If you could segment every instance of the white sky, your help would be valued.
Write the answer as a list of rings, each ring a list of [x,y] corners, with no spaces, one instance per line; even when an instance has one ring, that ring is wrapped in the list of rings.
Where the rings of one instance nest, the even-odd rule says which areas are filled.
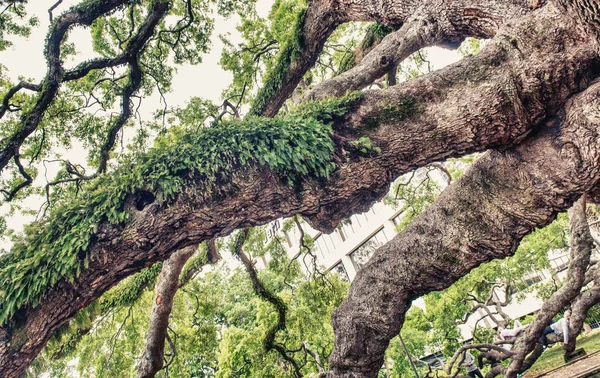
[[[219,65],[222,44],[217,35],[230,32],[233,40],[240,37],[235,28],[238,21],[235,17],[229,20],[217,19],[213,34],[211,51],[203,57],[203,62],[196,66],[187,65],[180,67],[172,82],[172,92],[165,94],[169,106],[184,106],[190,97],[197,96],[219,103],[221,93],[231,80],[231,73],[224,71]],[[16,81],[20,76],[35,83],[39,83],[46,73],[46,62],[43,55],[44,43],[49,24],[47,7],[39,7],[40,2],[35,5],[27,4],[29,14],[38,16],[41,25],[33,29],[29,38],[12,38],[14,45],[5,51],[0,52],[0,63],[8,68],[8,76]],[[66,63],[67,68],[95,56],[91,44],[91,37],[88,29],[76,28],[69,35],[69,42],[75,42],[77,54],[73,60]],[[432,48],[427,50],[429,58],[436,69],[459,60],[461,56],[456,52],[438,48]],[[154,111],[162,107],[159,96],[155,95],[145,98],[140,112],[143,118],[149,119]],[[23,216],[19,214],[7,219],[9,229],[21,230],[23,225],[34,220],[34,216]],[[258,0],[258,12],[265,18],[273,2],[268,0]],[[72,0],[64,0],[53,12],[55,17],[77,2]],[[37,210],[43,201],[38,198],[31,198],[23,204],[28,208]],[[81,149],[75,148],[67,154],[71,160],[78,154],[84,157],[76,160],[84,161],[86,153]],[[5,238],[0,240],[0,249],[10,250],[10,242]],[[0,209],[0,214],[6,214],[9,206],[4,204]],[[38,182],[43,185],[43,168],[41,168]],[[54,175],[50,172],[49,177]]]

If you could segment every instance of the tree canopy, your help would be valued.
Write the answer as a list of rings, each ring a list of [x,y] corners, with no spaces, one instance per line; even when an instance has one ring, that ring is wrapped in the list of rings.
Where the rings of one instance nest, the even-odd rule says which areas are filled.
[[[355,278],[343,303],[332,314],[335,342],[324,374],[333,377],[375,377],[384,363],[386,348],[403,326],[411,301],[425,294],[447,288],[481,264],[513,255],[525,236],[553,221],[558,213],[571,208],[569,280],[547,301],[540,315],[515,346],[506,377],[516,377],[542,329],[559,310],[570,302],[582,318],[598,299],[595,285],[583,295],[580,288],[596,279],[590,265],[592,242],[586,218],[586,202],[600,202],[598,46],[600,2],[592,0],[454,1],[448,4],[435,1],[276,1],[267,18],[260,17],[252,1],[85,0],[59,12],[60,0],[48,10],[50,21],[44,47],[47,70],[42,80],[10,79],[4,66],[1,70],[0,191],[13,214],[33,195],[46,198],[38,219],[13,238],[14,245],[0,257],[0,376],[18,377],[60,327],[126,277],[147,268],[129,293],[134,297],[159,274],[155,263],[169,259],[161,268],[161,277],[173,269],[177,278],[193,247],[208,242],[202,262],[218,261],[214,240],[240,230],[232,249],[248,269],[254,290],[279,310],[277,326],[270,329],[263,349],[276,351],[284,366],[294,363],[273,338],[285,321],[284,288],[262,285],[245,251],[251,228],[279,218],[300,216],[319,231],[330,232],[343,220],[385,197],[395,179],[420,167],[479,152],[486,152],[417,216],[395,238],[380,248]],[[177,65],[199,63],[209,48],[216,16],[239,18],[243,43],[237,46],[225,36],[221,64],[235,76],[220,105],[196,97],[185,107],[159,109],[154,120],[139,120],[138,109],[147,96],[169,92]],[[427,46],[457,47],[468,38],[488,39],[480,51],[444,68],[398,82],[398,67]],[[8,0],[1,3],[0,49],[7,49],[15,35],[25,36],[41,22],[28,14],[25,2]],[[81,29],[89,34],[95,57],[81,60],[71,36]],[[42,171],[45,163],[58,162],[59,170],[52,178]],[[67,152],[74,147],[86,149],[87,158],[79,161]],[[189,252],[177,268],[170,268],[173,255]],[[244,327],[230,335],[232,344],[244,339]],[[319,340],[312,339],[304,348],[308,356]],[[522,258],[535,259],[533,250]],[[194,81],[203,82],[200,69]],[[330,303],[338,304],[338,290]],[[153,306],[162,304],[158,293]],[[366,27],[354,22],[377,23]]]

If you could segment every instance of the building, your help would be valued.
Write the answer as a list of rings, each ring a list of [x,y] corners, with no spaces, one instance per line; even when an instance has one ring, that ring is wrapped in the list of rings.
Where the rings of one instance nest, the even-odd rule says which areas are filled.
[[[313,238],[314,242],[312,252],[316,260],[316,264],[321,267],[323,271],[335,271],[344,279],[352,281],[360,269],[366,264],[377,248],[389,241],[397,234],[399,225],[404,215],[402,203],[396,208],[381,201],[374,204],[372,208],[366,212],[354,215],[341,223],[335,231],[330,234],[325,234],[315,230],[305,223],[302,226],[305,233]],[[277,234],[281,237],[290,257],[296,255],[300,248],[300,231],[296,226],[287,231],[283,232],[282,219],[269,224],[267,231],[267,243]],[[521,301],[513,301],[501,309],[513,319],[521,318],[538,310],[544,302],[532,293],[526,295]],[[478,326],[493,328],[497,325],[486,316],[486,312],[481,309],[469,317],[465,323],[459,326],[463,340],[472,340],[472,331]],[[550,251],[549,257],[550,264],[560,280],[565,277],[569,261],[568,249]],[[420,168],[415,172],[414,177],[418,182],[428,177],[440,187],[446,187],[447,177],[443,170],[429,170],[425,168]],[[551,279],[552,276],[549,271],[532,272],[524,281],[530,285]],[[415,305],[425,308],[423,301],[416,300]],[[268,262],[264,259],[258,263],[259,267],[264,266]],[[305,270],[310,269],[312,264],[302,264]],[[493,294],[499,297],[503,295],[499,289]]]

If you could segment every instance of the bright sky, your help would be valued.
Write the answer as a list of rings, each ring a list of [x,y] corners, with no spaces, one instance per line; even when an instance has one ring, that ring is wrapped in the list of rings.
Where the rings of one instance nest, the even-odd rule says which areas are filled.
[[[239,37],[235,27],[238,20],[234,18],[228,20],[218,19],[215,24],[211,52],[203,57],[203,62],[197,66],[186,65],[180,68],[173,80],[172,92],[165,94],[169,106],[183,106],[190,97],[197,96],[220,103],[220,95],[231,79],[231,74],[222,70],[218,63],[220,59],[222,44],[217,35],[230,32],[234,41]],[[31,3],[27,5],[29,14],[38,16],[41,25],[34,29],[29,38],[13,38],[14,46],[0,53],[0,62],[9,69],[7,75],[16,81],[21,76],[35,83],[39,83],[46,73],[46,62],[43,55],[44,43],[49,24],[48,9]],[[77,53],[75,59],[66,63],[67,68],[95,56],[91,44],[91,37],[88,29],[78,28],[69,33],[69,41],[75,42]],[[438,48],[432,48],[427,50],[429,58],[436,69],[459,60],[461,56],[456,52]],[[159,96],[156,94],[144,100],[140,112],[143,118],[149,119],[154,111],[162,107]],[[17,215],[7,219],[9,228],[20,231],[23,225],[34,220],[34,216]],[[270,0],[259,0],[258,9],[260,15],[266,17],[272,4]],[[65,0],[53,12],[55,17],[79,1]],[[31,198],[25,205],[31,209],[37,210],[43,201],[38,198]],[[69,159],[76,159],[76,155],[86,156],[82,149],[75,148],[69,152]],[[10,250],[10,241],[0,238],[0,249]],[[7,214],[8,206],[3,204],[0,208],[0,214]],[[43,185],[43,174],[40,174],[39,183]],[[50,172],[49,177],[54,175]]]

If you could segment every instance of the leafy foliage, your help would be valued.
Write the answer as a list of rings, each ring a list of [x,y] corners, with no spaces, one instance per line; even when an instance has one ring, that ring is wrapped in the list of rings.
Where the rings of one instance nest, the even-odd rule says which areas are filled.
[[[7,1],[2,3],[2,7],[4,8],[0,14],[0,51],[4,51],[14,43],[7,38],[11,35],[21,36],[25,37],[29,36],[31,29],[39,24],[39,21],[37,17],[26,17],[25,6],[22,2],[14,1]]]
[[[287,25],[292,25],[286,39],[280,41],[281,48],[275,65],[268,73],[263,82],[263,86],[253,101],[250,114],[256,115],[260,115],[264,109],[267,99],[271,98],[276,91],[282,86],[287,69],[292,62],[299,58],[303,47],[302,36],[301,32],[307,8],[307,4],[296,2],[287,2],[283,0],[276,2],[272,9],[275,14],[286,18],[296,20]],[[285,23],[281,23],[281,28],[289,28]]]
[[[170,324],[170,334],[176,348],[176,356],[168,370],[159,372],[158,376],[185,377],[287,377],[292,375],[274,351],[266,353],[262,345],[266,334],[277,321],[276,311],[272,306],[255,295],[246,272],[239,268],[232,269],[221,263],[215,269],[192,281],[176,294]],[[259,272],[260,279],[268,289],[283,299],[287,307],[287,329],[278,333],[276,342],[284,344],[286,348],[296,350],[305,343],[325,364],[333,345],[333,333],[329,320],[331,313],[346,295],[348,284],[334,274],[322,280],[308,281],[296,262],[289,261],[279,238],[266,245],[264,228],[252,229],[243,249],[252,256],[269,256],[267,268]],[[151,293],[145,293],[135,302],[119,308],[114,314],[97,320],[89,333],[80,337],[73,353],[79,357],[77,370],[80,375],[92,377],[107,376],[135,376],[135,358],[139,356],[143,347],[142,336],[148,321]],[[48,372],[55,378],[68,373],[70,357],[65,355],[55,361],[50,361],[56,344],[51,344],[37,366],[40,372]],[[319,371],[315,361],[308,355],[308,359],[301,371],[307,375]],[[294,353],[299,362],[303,360],[301,350]],[[172,353],[167,345],[166,355]],[[187,266],[195,264],[189,260]]]
[[[160,201],[173,199],[189,180],[204,186],[204,194],[208,199],[225,194],[230,177],[244,167],[266,164],[290,184],[298,182],[302,177],[327,178],[336,167],[331,158],[334,150],[331,121],[345,113],[358,97],[354,94],[343,98],[319,103],[308,103],[296,112],[272,119],[250,117],[242,122],[224,122],[217,127],[205,128],[195,134],[188,134],[177,128],[170,129],[168,134],[156,141],[155,148],[126,162],[110,176],[104,176],[92,183],[79,198],[56,206],[52,215],[47,221],[29,227],[26,237],[14,246],[10,254],[0,257],[0,282],[4,288],[0,292],[0,325],[10,318],[16,310],[27,304],[36,305],[46,290],[64,277],[72,280],[87,267],[86,251],[92,236],[104,219],[113,224],[119,224],[127,219],[128,215],[123,208],[126,198],[140,189],[149,191]]]

